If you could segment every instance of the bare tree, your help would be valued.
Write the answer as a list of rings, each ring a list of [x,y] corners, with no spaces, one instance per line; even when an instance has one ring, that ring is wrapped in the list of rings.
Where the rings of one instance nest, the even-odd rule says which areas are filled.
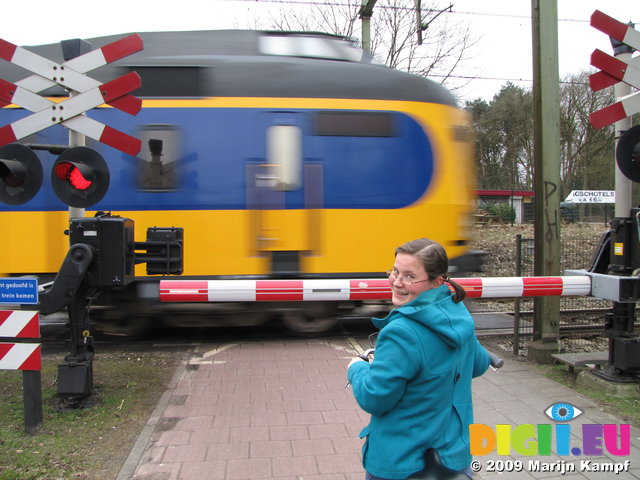
[[[377,0],[371,22],[371,49],[374,56],[388,66],[426,77],[432,77],[452,90],[464,87],[459,81],[451,82],[452,78],[455,74],[472,55],[470,49],[475,42],[468,26],[455,23],[449,13],[451,6],[448,2],[442,9],[436,1],[423,1],[420,16],[420,28],[418,25],[415,0]],[[361,36],[359,13],[362,7],[361,0],[335,0],[311,5],[303,12],[284,8],[272,18],[270,28],[281,30],[320,31],[357,39]],[[418,43],[418,30],[421,30],[422,44]]]
[[[589,114],[602,108],[613,102],[613,95],[612,88],[594,93],[588,86],[588,72],[584,71],[578,74],[566,76],[561,87],[561,119],[560,123],[561,147],[561,181],[564,196],[574,189],[613,189],[613,129],[609,128],[596,130],[589,124]]]

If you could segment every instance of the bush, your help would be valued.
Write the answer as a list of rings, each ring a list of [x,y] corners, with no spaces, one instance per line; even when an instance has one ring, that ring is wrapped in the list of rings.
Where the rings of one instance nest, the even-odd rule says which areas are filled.
[[[515,219],[515,210],[510,204],[501,202],[490,202],[492,203],[487,203],[484,207],[486,211],[490,214],[500,217],[503,221],[508,222],[513,222]]]

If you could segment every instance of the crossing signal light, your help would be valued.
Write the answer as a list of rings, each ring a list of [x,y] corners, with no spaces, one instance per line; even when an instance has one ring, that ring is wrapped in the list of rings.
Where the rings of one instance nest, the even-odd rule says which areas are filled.
[[[84,208],[91,206],[100,201],[106,193],[110,180],[108,167],[103,157],[96,151],[86,147],[73,147],[64,151],[55,162],[51,174],[52,186],[57,196],[66,204],[73,207]]]
[[[13,205],[20,205],[25,203],[32,199],[37,193],[42,185],[43,171],[40,161],[35,153],[29,148],[20,144],[11,144],[0,147],[0,201],[6,204]]]
[[[634,182],[640,182],[640,124],[629,129],[621,136],[616,149],[616,158],[617,164],[621,172],[630,180]]]

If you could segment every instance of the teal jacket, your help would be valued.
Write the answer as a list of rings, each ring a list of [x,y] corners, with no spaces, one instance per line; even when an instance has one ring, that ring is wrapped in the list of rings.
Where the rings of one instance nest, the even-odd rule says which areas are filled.
[[[405,479],[411,474],[424,468],[423,453],[429,447],[436,447],[444,464],[451,469],[460,470],[469,466],[472,459],[469,450],[469,425],[473,423],[473,414],[471,384],[472,378],[484,374],[490,363],[489,354],[476,339],[473,320],[463,302],[454,303],[449,288],[444,284],[438,288],[426,291],[411,302],[395,309],[384,319],[373,319],[374,325],[380,329],[372,363],[356,362],[350,366],[347,373],[355,398],[362,409],[371,414],[369,425],[362,430],[360,437],[366,439],[362,452],[364,469],[372,475],[389,479]]]

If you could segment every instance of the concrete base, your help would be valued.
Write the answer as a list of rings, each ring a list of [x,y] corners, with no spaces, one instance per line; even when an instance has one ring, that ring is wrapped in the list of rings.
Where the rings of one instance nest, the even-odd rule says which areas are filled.
[[[552,342],[544,343],[540,341],[530,342],[528,346],[528,360],[542,364],[551,364],[555,361],[552,355],[558,353],[559,347],[557,342]]]
[[[605,379],[596,375],[590,371],[580,371],[576,379],[576,384],[582,387],[607,393],[619,397],[640,398],[640,383],[619,383]]]

